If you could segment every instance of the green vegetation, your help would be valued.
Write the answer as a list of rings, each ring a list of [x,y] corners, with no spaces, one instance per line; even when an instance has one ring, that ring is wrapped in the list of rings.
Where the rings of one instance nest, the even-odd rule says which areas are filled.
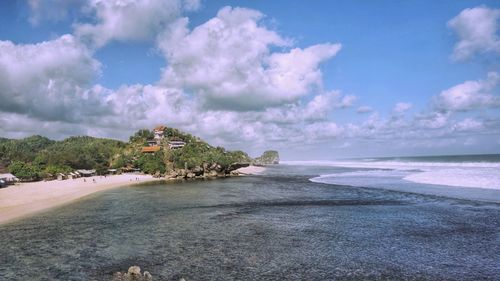
[[[38,180],[41,176],[41,171],[38,167],[31,164],[20,161],[14,160],[9,166],[9,171],[13,174],[18,178],[22,180]]]
[[[245,153],[241,151],[227,151],[221,147],[214,147],[194,136],[173,128],[167,128],[164,133],[164,138],[160,144],[162,149],[158,152],[145,154],[141,152],[142,147],[147,145],[147,141],[155,136],[152,131],[145,129],[138,130],[130,139],[128,144],[120,141],[83,136],[71,137],[61,141],[54,141],[41,136],[34,136],[18,140],[0,138],[0,166],[6,166],[9,171],[22,180],[34,180],[53,177],[60,173],[68,173],[77,169],[95,169],[99,173],[105,173],[109,168],[122,169],[140,168],[143,172],[151,174],[163,174],[175,168],[193,168],[216,164],[222,168],[226,168],[235,163],[249,163],[253,160]],[[183,148],[174,150],[169,149],[168,141],[180,141],[187,143]]]
[[[160,151],[151,155],[143,154],[134,162],[135,166],[139,168],[144,172],[150,174],[161,173],[161,174],[165,173],[166,169],[166,167],[163,156],[163,153]]]
[[[12,161],[19,161],[28,162],[34,159],[39,152],[46,148],[55,143],[56,142],[41,136],[32,136],[19,140],[13,140],[4,138],[0,139],[0,162],[5,163],[9,163]]]
[[[110,166],[110,162],[113,156],[120,153],[127,144],[115,140],[103,139],[88,137],[73,137],[60,141],[55,141],[39,136],[33,136],[24,139],[16,140],[0,139],[0,164],[7,166],[9,171],[21,180],[37,180],[43,177],[55,176],[59,173],[67,173],[76,169],[95,169],[99,173],[104,173]]]
[[[279,164],[280,158],[279,160],[279,155],[278,151],[272,150],[268,150],[263,153],[262,156],[258,157],[255,159],[255,163],[261,165],[275,164]]]

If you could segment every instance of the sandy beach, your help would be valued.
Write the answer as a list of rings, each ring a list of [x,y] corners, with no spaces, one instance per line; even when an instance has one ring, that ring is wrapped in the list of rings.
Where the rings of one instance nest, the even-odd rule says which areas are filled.
[[[99,176],[80,178],[76,179],[45,181],[17,184],[6,188],[0,189],[0,224],[55,207],[68,203],[93,193],[102,191],[121,186],[159,180],[149,175],[123,174],[124,175]],[[262,173],[266,167],[254,166],[237,169],[241,175],[253,175]]]
[[[260,166],[247,166],[249,167],[244,167],[237,170],[240,174],[245,175],[255,175],[260,174],[267,168]]]
[[[115,175],[103,177],[99,176],[64,180],[45,181],[29,183],[23,183],[0,189],[0,224],[29,215],[44,210],[72,202],[73,201],[93,193],[121,186],[159,180],[149,175],[124,174],[122,175]]]
[[[246,167],[240,168],[237,170],[241,175],[257,175],[262,173],[267,168],[260,166],[250,166]]]

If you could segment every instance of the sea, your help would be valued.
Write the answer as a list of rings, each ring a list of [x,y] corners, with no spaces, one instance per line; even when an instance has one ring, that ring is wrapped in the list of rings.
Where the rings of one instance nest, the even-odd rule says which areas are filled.
[[[113,273],[135,265],[150,272],[156,280],[319,280],[500,280],[500,155],[477,155],[470,156],[410,157],[291,162],[270,166],[260,175],[210,180],[197,180],[174,183],[152,183],[123,187],[91,195],[79,201],[0,226],[0,280],[111,280]]]
[[[285,163],[291,165],[326,166],[340,168],[330,173],[326,173],[310,179],[314,182],[364,187],[372,187],[447,196],[458,198],[491,201],[500,203],[500,154],[488,154],[484,155],[459,155],[437,156],[402,157],[365,158],[334,161],[291,161]]]

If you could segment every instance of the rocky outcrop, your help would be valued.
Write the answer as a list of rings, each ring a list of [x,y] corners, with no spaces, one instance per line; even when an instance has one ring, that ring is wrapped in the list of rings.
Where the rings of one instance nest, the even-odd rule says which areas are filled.
[[[222,177],[235,176],[239,175],[237,169],[249,166],[249,163],[234,163],[226,167],[221,165],[217,163],[205,163],[201,166],[197,166],[191,169],[175,169],[165,175],[166,179],[191,179],[214,178],[218,178]]]
[[[278,151],[270,150],[263,152],[262,156],[258,157],[254,159],[254,165],[262,165],[279,164],[279,162],[280,160]]]
[[[113,281],[152,281],[153,279],[151,274],[147,271],[144,272],[144,274],[141,274],[141,268],[137,266],[133,266],[129,268],[127,273],[124,273],[118,272],[113,275]]]

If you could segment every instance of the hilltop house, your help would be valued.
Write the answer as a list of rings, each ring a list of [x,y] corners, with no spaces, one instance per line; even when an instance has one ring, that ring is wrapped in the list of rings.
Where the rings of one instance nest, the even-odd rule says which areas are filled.
[[[163,139],[165,131],[167,128],[164,126],[156,126],[153,131],[154,135],[154,139],[158,142],[156,143],[159,144],[161,139]]]
[[[147,140],[148,146],[155,146],[159,145],[159,142],[158,141],[154,139],[149,139],[151,140]]]
[[[170,140],[168,143],[170,149],[178,149],[182,148],[187,144],[183,141],[178,139],[172,139],[174,140]]]

